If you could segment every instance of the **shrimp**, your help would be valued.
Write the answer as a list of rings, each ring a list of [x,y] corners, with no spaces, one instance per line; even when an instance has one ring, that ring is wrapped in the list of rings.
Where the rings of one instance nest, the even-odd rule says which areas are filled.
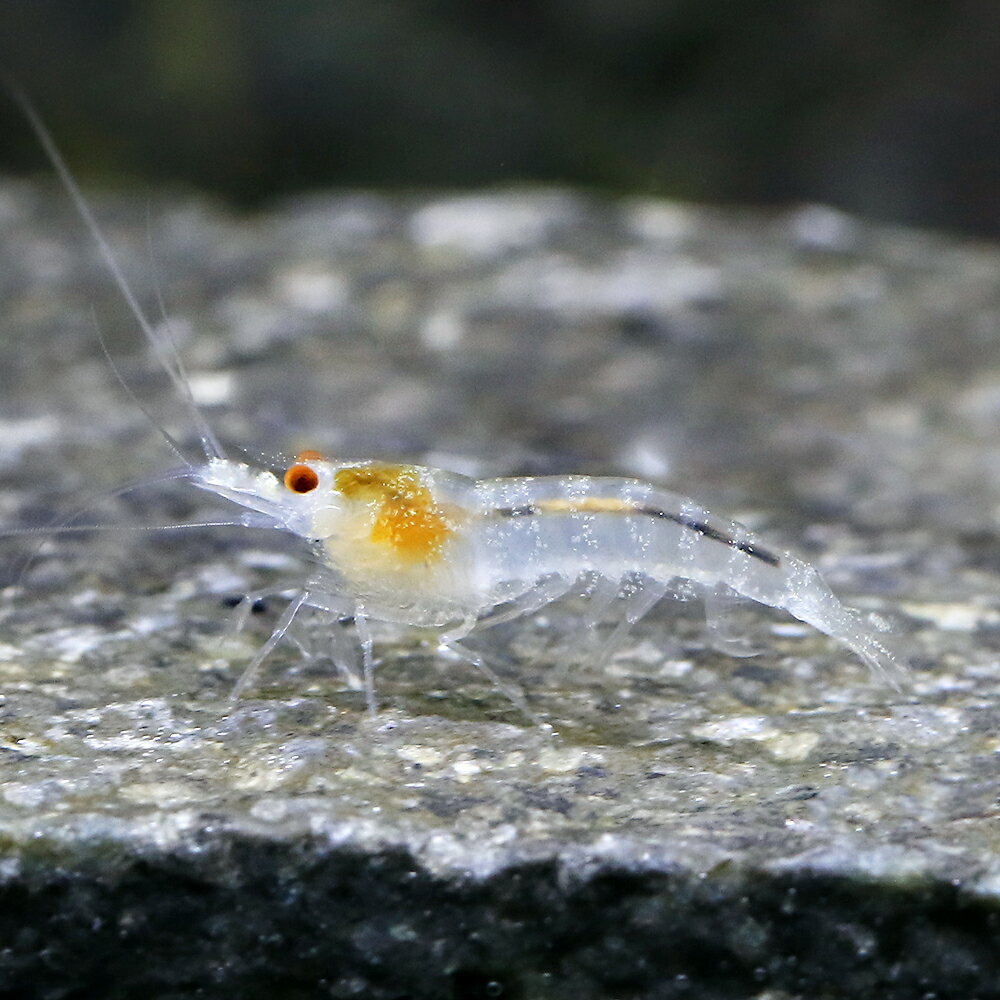
[[[271,634],[241,676],[232,694],[236,699],[249,688],[266,656],[285,636],[299,612],[308,607],[356,625],[368,711],[376,713],[372,624],[430,629],[441,650],[449,650],[476,665],[501,687],[505,686],[481,657],[462,643],[473,630],[529,615],[588,581],[595,601],[621,599],[621,627],[631,627],[671,590],[703,593],[708,603],[739,597],[787,612],[852,650],[879,679],[897,686],[906,671],[881,636],[838,600],[815,568],[790,553],[770,545],[740,523],[717,518],[697,502],[634,479],[571,476],[477,479],[435,468],[378,461],[334,461],[314,451],[301,452],[281,475],[228,457],[195,401],[182,362],[171,340],[156,333],[136,299],[110,247],[47,130],[26,96],[13,93],[65,186],[157,360],[179,392],[200,440],[202,455],[189,460],[180,444],[146,413],[185,465],[174,475],[242,509],[231,523],[292,533],[307,542],[315,568],[292,597]],[[115,368],[115,373],[139,408],[143,405]],[[513,699],[534,718],[516,692]]]
[[[816,569],[790,553],[768,545],[740,523],[716,518],[696,502],[634,479],[575,476],[476,479],[433,468],[368,461],[337,463],[307,451],[279,478],[270,472],[217,457],[191,473],[194,484],[264,517],[269,525],[307,539],[320,569],[304,587],[293,609],[307,604],[337,614],[352,613],[361,637],[365,683],[371,700],[373,659],[368,620],[437,630],[440,645],[475,662],[476,655],[459,644],[474,628],[527,615],[575,589],[583,578],[595,578],[624,602],[623,623],[633,625],[677,583],[713,595],[733,594],[784,611],[844,644],[861,658],[878,678],[898,686],[904,671],[881,637],[835,597]]]

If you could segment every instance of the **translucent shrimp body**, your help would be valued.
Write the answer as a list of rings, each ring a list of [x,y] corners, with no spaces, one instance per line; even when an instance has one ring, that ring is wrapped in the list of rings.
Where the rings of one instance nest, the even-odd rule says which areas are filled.
[[[771,547],[739,523],[717,519],[695,502],[636,480],[577,476],[476,480],[434,468],[367,462],[335,464],[308,453],[289,469],[284,479],[223,459],[214,459],[195,477],[196,484],[268,517],[271,524],[311,540],[321,570],[306,588],[303,603],[380,621],[440,629],[444,644],[453,647],[484,618],[490,623],[525,615],[571,590],[585,577],[623,600],[623,622],[634,623],[669,590],[730,593],[788,612],[852,649],[879,677],[896,683],[903,670],[880,639],[857,614],[840,603],[814,568],[787,552]]]

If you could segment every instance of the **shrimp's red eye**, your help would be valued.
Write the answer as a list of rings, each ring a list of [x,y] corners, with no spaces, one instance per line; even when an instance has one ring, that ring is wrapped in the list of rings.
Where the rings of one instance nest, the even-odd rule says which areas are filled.
[[[319,478],[316,472],[306,464],[297,464],[292,466],[285,472],[284,483],[287,488],[296,493],[307,493],[315,489],[319,483]]]

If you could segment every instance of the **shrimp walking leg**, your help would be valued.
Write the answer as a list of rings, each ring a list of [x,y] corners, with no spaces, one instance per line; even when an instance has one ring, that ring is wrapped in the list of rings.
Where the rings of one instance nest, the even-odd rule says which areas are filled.
[[[229,640],[240,634],[246,626],[251,614],[260,606],[258,602],[263,602],[271,598],[282,597],[290,601],[294,600],[295,593],[286,589],[267,588],[248,592],[240,597],[235,604],[232,615],[223,635],[223,640]]]
[[[374,717],[377,713],[377,705],[374,680],[374,671],[373,638],[365,608],[359,603],[355,611],[355,622],[362,654],[363,678],[367,709],[370,716]]]
[[[585,591],[587,602],[586,614],[583,619],[582,628],[588,633],[594,633],[604,619],[612,605],[621,597],[621,580],[613,579],[596,572],[590,574]]]
[[[364,678],[359,659],[359,644],[355,639],[352,629],[354,622],[353,616],[343,618],[335,618],[332,622],[329,634],[330,652],[333,662],[351,689],[364,689]]]
[[[288,606],[282,615],[268,639],[253,658],[235,685],[230,695],[230,702],[234,703],[241,697],[243,693],[252,683],[265,659],[285,635],[301,607],[306,603],[310,594],[306,591],[298,595]]]
[[[595,659],[598,664],[606,663],[618,650],[633,626],[658,603],[667,592],[669,588],[667,583],[646,577],[630,578],[628,585],[632,590],[625,597],[622,617],[598,648]]]
[[[442,637],[439,643],[439,648],[449,651],[477,668],[490,682],[500,692],[527,718],[537,726],[548,728],[548,726],[528,705],[523,693],[519,688],[500,677],[488,664],[482,656],[461,644],[459,640]]]
[[[747,620],[752,614],[753,601],[739,595],[729,588],[722,585],[706,589],[703,596],[706,620],[706,629],[709,643],[720,652],[735,657],[748,657],[757,655],[764,651],[764,645],[753,640],[754,626]]]

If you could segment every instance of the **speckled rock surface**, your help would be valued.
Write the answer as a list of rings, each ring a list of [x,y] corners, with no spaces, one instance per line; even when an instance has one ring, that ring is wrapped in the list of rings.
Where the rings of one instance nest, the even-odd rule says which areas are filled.
[[[585,602],[565,601],[533,619],[484,632],[477,644],[557,733],[533,725],[467,666],[435,657],[418,636],[385,636],[378,647],[380,714],[372,721],[325,657],[281,646],[252,695],[232,709],[226,695],[282,608],[269,599],[240,634],[226,635],[235,597],[296,582],[302,564],[295,540],[234,529],[145,533],[134,526],[226,517],[220,504],[171,482],[94,503],[88,497],[177,464],[110,372],[93,335],[93,309],[120,368],[148,409],[183,436],[184,417],[55,189],[0,185],[0,521],[24,526],[69,516],[117,525],[109,533],[3,539],[0,627],[0,995],[15,997],[398,997],[959,998],[1000,996],[998,785],[1000,386],[1000,250],[933,235],[877,228],[814,206],[769,216],[644,201],[604,204],[556,191],[397,199],[360,195],[310,197],[246,221],[189,200],[153,203],[148,241],[145,199],[103,196],[95,205],[147,303],[157,275],[196,396],[225,440],[274,459],[308,445],[333,454],[411,459],[479,475],[571,471],[651,477],[742,520],[818,564],[845,602],[882,616],[900,636],[914,667],[910,691],[879,688],[850,654],[806,627],[763,609],[753,617],[764,652],[738,661],[712,651],[693,603],[662,603],[608,664],[586,664]],[[328,622],[302,620],[297,638],[322,650]]]

